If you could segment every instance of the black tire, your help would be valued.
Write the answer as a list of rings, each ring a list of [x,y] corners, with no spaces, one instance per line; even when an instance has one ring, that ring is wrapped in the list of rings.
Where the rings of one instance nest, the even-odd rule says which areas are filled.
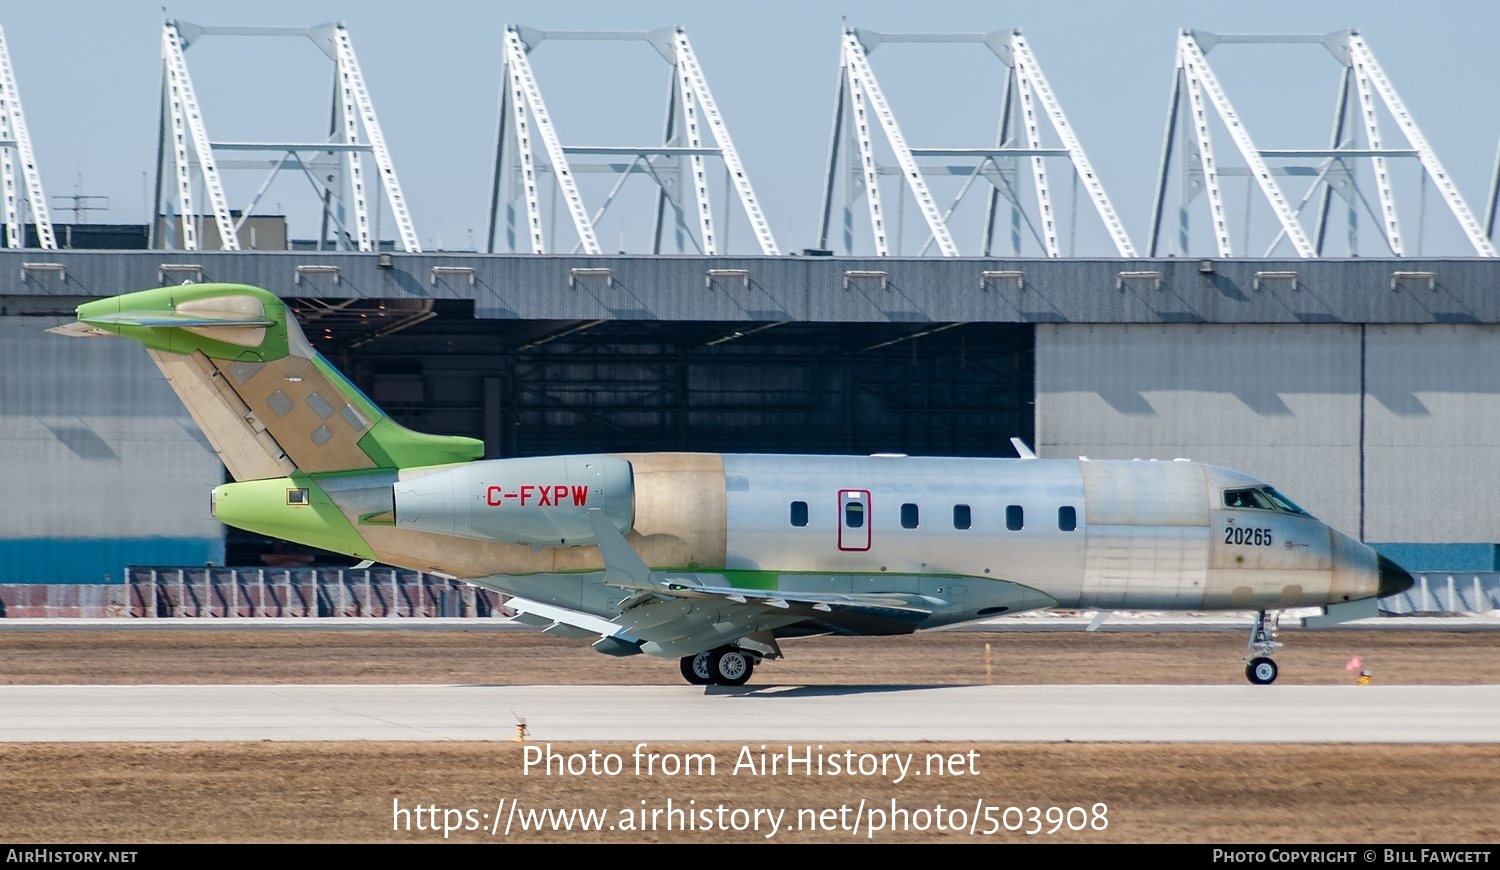
[[[1257,685],[1268,685],[1274,682],[1279,673],[1278,667],[1274,661],[1267,657],[1255,657],[1247,664],[1245,674],[1250,683]]]
[[[753,674],[754,660],[750,655],[740,649],[729,648],[712,651],[708,663],[708,669],[712,677],[712,682],[717,685],[738,686],[745,684]]]
[[[680,661],[680,670],[682,675],[689,684],[696,685],[709,685],[712,681],[708,667],[711,652],[706,651],[693,655],[682,657]]]

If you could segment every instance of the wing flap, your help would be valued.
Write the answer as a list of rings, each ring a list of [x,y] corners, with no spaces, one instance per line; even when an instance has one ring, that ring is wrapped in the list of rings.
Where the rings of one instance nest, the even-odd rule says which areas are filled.
[[[668,581],[658,590],[659,594],[688,598],[695,597],[719,598],[731,603],[786,610],[795,607],[826,613],[837,611],[855,612],[862,611],[907,617],[920,621],[933,612],[934,607],[919,595],[901,593],[850,594],[821,592],[804,592],[782,589],[773,591],[751,590],[728,586],[711,586]]]
[[[634,640],[626,634],[626,627],[598,616],[571,609],[520,598],[513,597],[506,600],[505,606],[515,610],[517,621],[540,628],[544,631],[568,637],[583,637],[587,636],[618,637],[625,640]],[[566,629],[572,629],[575,633],[564,633]]]

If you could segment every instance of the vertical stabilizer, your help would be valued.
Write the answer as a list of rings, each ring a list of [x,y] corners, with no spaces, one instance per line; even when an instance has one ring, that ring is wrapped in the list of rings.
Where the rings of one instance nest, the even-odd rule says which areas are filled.
[[[285,477],[296,471],[311,473],[430,466],[481,458],[484,444],[472,438],[418,434],[395,423],[310,345],[280,298],[260,288],[231,284],[192,284],[145,290],[79,305],[79,322],[53,330],[62,334],[95,336],[116,335],[136,340],[145,346],[236,481]]]

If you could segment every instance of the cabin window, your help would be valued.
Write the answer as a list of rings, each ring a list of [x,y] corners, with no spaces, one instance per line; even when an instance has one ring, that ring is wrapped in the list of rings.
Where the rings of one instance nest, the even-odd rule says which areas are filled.
[[[807,526],[809,517],[808,506],[805,501],[794,501],[790,503],[790,522],[793,527],[803,527]]]
[[[1024,510],[1022,506],[1016,505],[1009,505],[1006,509],[1006,525],[1008,530],[1015,531],[1021,530],[1024,526]]]
[[[865,505],[857,501],[850,501],[845,504],[844,513],[844,527],[851,529],[858,529],[863,527],[865,522]]]
[[[906,503],[901,506],[901,511],[900,515],[902,527],[906,529],[914,529],[918,527],[919,523],[919,513],[918,506],[913,503]]]
[[[1076,530],[1077,526],[1077,521],[1076,508],[1072,506],[1063,506],[1058,509],[1058,526],[1059,530],[1068,532]]]
[[[305,488],[290,488],[286,490],[286,505],[306,505],[310,503],[309,494],[309,490]]]
[[[953,507],[953,523],[955,529],[965,530],[971,528],[971,513],[969,505],[960,504]]]

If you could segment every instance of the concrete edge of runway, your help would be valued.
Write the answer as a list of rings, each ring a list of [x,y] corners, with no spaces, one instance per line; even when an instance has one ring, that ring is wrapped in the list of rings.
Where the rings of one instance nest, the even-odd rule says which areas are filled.
[[[49,742],[515,741],[517,723],[525,723],[527,743],[563,741],[738,743],[890,741],[1181,743],[1498,743],[1500,734],[1493,726],[1500,703],[1500,685],[1299,686],[1201,685],[763,685],[739,687],[654,686],[336,685],[0,685],[0,743]]]
[[[541,631],[536,627],[504,617],[281,617],[37,618],[0,619],[0,632],[88,630],[128,631],[177,630],[268,630]],[[1301,617],[1314,615],[1315,611],[1286,611],[1278,624],[1281,631],[1358,630],[1500,631],[1500,611],[1463,615],[1383,616],[1327,625],[1303,627]],[[1112,614],[1095,629],[1099,632],[1249,631],[1253,614],[1128,614]],[[994,618],[944,628],[939,631],[1028,632],[1088,631],[1094,619],[1094,614],[1070,615],[1043,613]]]

